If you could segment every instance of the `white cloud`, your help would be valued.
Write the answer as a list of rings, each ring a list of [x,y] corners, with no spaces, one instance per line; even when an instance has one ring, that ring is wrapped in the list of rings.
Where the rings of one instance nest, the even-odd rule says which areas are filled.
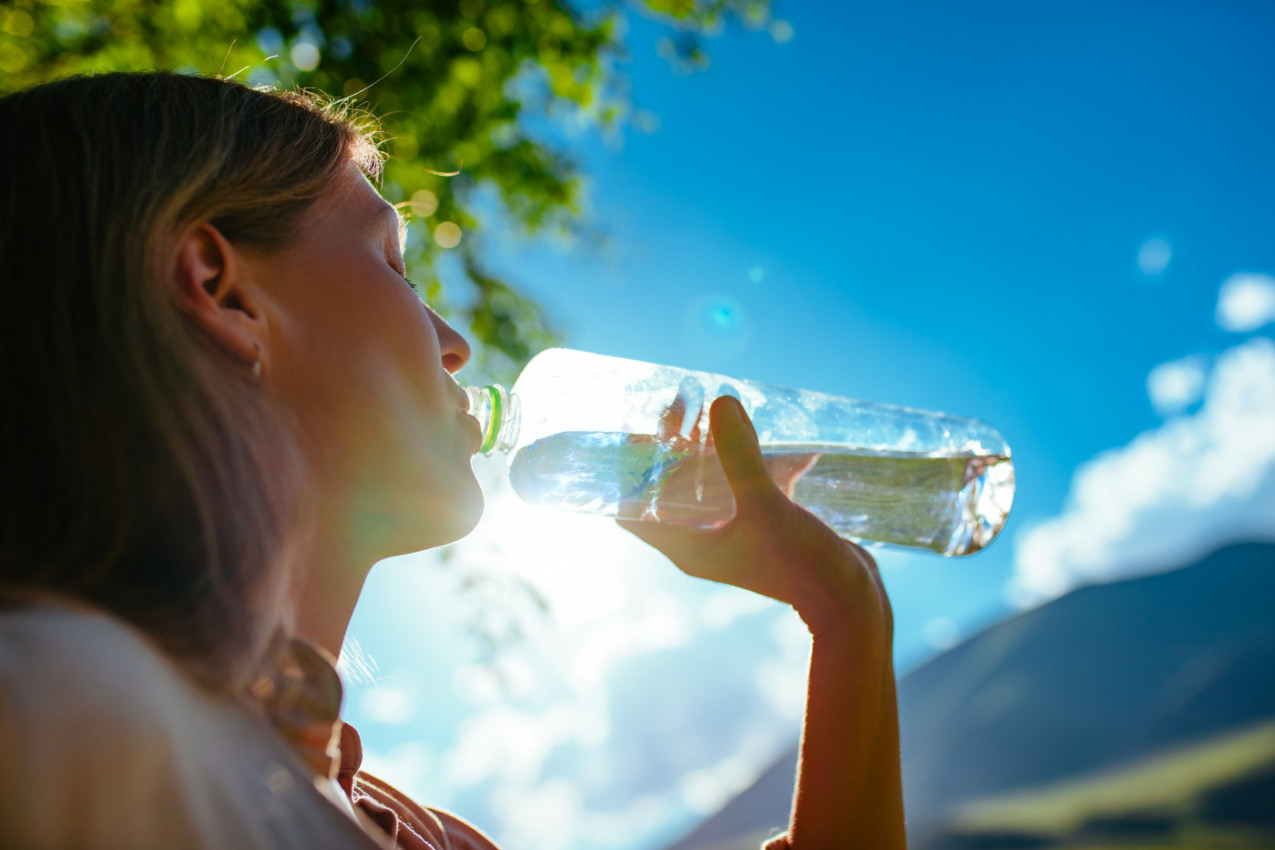
[[[1128,445],[1101,454],[1080,467],[1074,477],[1065,513],[1017,536],[1015,579],[1009,591],[1012,601],[1026,606],[1059,595],[1074,587],[1185,565],[1216,547],[1242,539],[1275,539],[1275,343],[1261,336],[1220,354],[1206,383],[1203,404],[1196,414],[1172,418],[1159,428],[1142,433]]]
[[[1256,330],[1266,324],[1275,320],[1275,276],[1255,273],[1237,273],[1229,277],[1221,286],[1216,311],[1216,320],[1219,326],[1225,330],[1235,332],[1248,332]]]
[[[604,848],[617,848],[637,842],[639,836],[649,835],[658,831],[661,826],[666,826],[670,820],[670,808],[666,795],[644,795],[632,799],[619,809],[602,811],[585,811],[577,822],[573,844],[577,847],[587,842],[589,846]],[[643,841],[641,845],[646,846],[650,841]]]
[[[504,778],[524,787],[530,787],[540,777],[546,756],[563,742],[580,737],[599,738],[598,732],[590,729],[606,719],[571,704],[563,704],[536,714],[524,712],[507,705],[498,705],[465,719],[461,724],[459,742],[445,755],[444,768],[450,781],[461,786],[471,786],[492,778]]]
[[[595,810],[587,805],[580,784],[566,779],[551,779],[530,788],[503,787],[493,794],[492,807],[501,823],[500,837],[510,846],[534,847],[543,850],[565,850],[582,846],[611,848],[645,846],[650,843],[641,841],[641,836],[667,830],[669,807],[667,798],[649,795],[636,797],[615,810]]]
[[[949,649],[957,643],[959,638],[959,628],[953,620],[945,617],[937,617],[927,623],[924,630],[926,640],[933,646],[940,651]]]
[[[540,674],[527,658],[511,652],[482,663],[467,664],[456,668],[453,678],[453,686],[456,693],[468,703],[478,705],[495,703],[503,699],[521,699],[532,695],[537,689]]]
[[[749,785],[756,779],[755,767],[746,759],[733,754],[714,765],[687,773],[680,779],[679,788],[683,801],[690,810],[702,816],[711,814]]]
[[[758,661],[754,670],[754,679],[758,693],[775,714],[796,724],[803,718],[805,706],[807,665],[811,641],[810,633],[798,617],[790,611],[779,611],[772,622],[771,634],[779,650],[778,655]]]
[[[719,589],[715,589],[704,601],[700,609],[700,621],[705,627],[713,629],[724,628],[739,619],[774,609],[781,604],[758,594],[732,587],[723,586]]]
[[[387,724],[400,725],[409,722],[417,713],[416,697],[410,688],[386,682],[382,682],[375,685],[361,695],[361,708],[364,715],[373,721]]]
[[[1201,399],[1207,375],[1207,362],[1205,358],[1196,356],[1181,359],[1161,364],[1152,369],[1147,378],[1147,391],[1153,406],[1159,415],[1166,416],[1178,413]]]
[[[571,846],[583,808],[580,791],[573,783],[563,780],[554,780],[530,788],[501,790],[497,795],[494,806],[501,812],[506,832],[517,836],[521,846],[543,848],[547,850],[563,850]]]
[[[569,666],[573,683],[580,690],[603,686],[605,678],[618,661],[655,650],[683,646],[690,640],[692,633],[690,617],[679,599],[666,591],[651,591],[645,596],[640,607],[624,616],[616,618],[605,626],[592,630],[587,639],[576,648]]]

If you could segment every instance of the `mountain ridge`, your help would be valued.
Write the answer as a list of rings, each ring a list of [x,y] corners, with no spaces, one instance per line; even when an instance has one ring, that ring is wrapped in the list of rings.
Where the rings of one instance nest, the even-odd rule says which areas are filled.
[[[1227,545],[1180,569],[1081,588],[1041,606],[995,624],[914,669],[898,683],[908,833],[915,838],[936,832],[964,804],[986,797],[1093,774],[1275,716],[1275,619],[1268,615],[1275,588],[1275,544],[1253,542]],[[732,850],[748,846],[786,823],[796,765],[795,746],[764,770],[756,782],[667,850]]]

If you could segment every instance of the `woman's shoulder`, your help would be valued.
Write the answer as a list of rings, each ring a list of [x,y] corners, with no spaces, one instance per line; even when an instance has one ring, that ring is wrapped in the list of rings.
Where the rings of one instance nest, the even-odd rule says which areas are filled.
[[[73,605],[41,603],[0,609],[0,736],[20,735],[25,740],[37,739],[52,747],[69,736],[84,747],[136,746],[163,741],[168,725],[179,718],[193,696],[193,687],[158,647],[132,626],[102,611]]]
[[[182,846],[192,848],[317,848],[374,846],[363,831],[315,788],[313,778],[261,719],[234,702],[202,692],[144,633],[106,613],[72,606],[37,605],[0,608],[0,846],[45,847],[80,846],[145,848]]]
[[[147,848],[370,847],[358,826],[323,798],[282,742],[274,740],[264,725],[236,704],[201,692],[162,651],[139,631],[108,614],[72,606],[42,604],[0,608],[0,846],[43,847],[79,846]]]
[[[194,722],[190,706],[193,687],[184,682],[176,667],[137,630],[108,614],[72,605],[38,603],[0,608],[0,753],[0,780],[20,783],[24,796],[52,803],[68,789],[67,776],[79,775],[90,785],[107,788],[111,782],[138,788],[140,776],[160,776],[162,762],[170,758],[181,721]]]
[[[183,684],[176,667],[137,630],[108,614],[72,605],[40,603],[0,609],[0,727],[0,732],[44,739],[70,734],[81,741],[110,733],[111,740],[162,733],[161,719],[169,715],[175,701],[183,697]]]
[[[69,836],[64,830],[78,817],[94,823],[110,817],[107,808],[119,808],[153,793],[164,777],[172,737],[164,719],[172,715],[178,689],[162,658],[139,633],[109,615],[62,604],[24,604],[0,608],[0,760],[0,786],[7,789],[0,800],[0,834],[24,846],[50,846]]]

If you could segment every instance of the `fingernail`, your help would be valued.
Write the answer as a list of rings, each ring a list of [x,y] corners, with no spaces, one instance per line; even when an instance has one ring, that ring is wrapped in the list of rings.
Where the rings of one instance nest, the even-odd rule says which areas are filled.
[[[741,414],[742,409],[739,405],[739,399],[732,399],[735,404],[725,404],[719,405],[718,421],[719,427],[732,428],[737,428],[743,424],[743,418]]]

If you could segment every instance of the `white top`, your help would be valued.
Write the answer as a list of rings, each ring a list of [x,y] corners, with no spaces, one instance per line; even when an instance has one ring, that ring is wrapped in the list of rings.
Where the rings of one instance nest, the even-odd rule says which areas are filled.
[[[389,841],[359,826],[365,819],[331,783],[321,784],[265,720],[239,705],[203,693],[143,634],[111,616],[84,609],[38,605],[0,609],[0,847],[14,850],[183,848],[187,850],[324,850],[331,848],[375,849]]]

